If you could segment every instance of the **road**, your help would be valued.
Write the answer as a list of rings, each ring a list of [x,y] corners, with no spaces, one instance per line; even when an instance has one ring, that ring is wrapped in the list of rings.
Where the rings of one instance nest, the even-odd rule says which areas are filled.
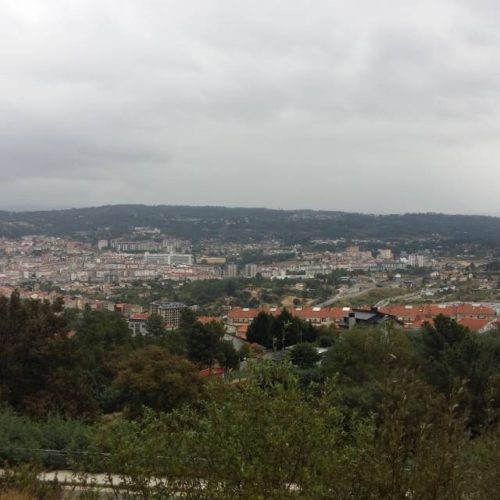
[[[131,479],[116,474],[94,473],[80,473],[69,470],[60,470],[43,472],[37,475],[37,480],[43,483],[58,484],[64,490],[63,494],[63,498],[69,500],[83,497],[82,494],[90,494],[90,498],[94,498],[97,491],[99,494],[99,498],[119,500],[127,498],[130,498],[130,492],[134,490],[136,486]],[[164,485],[166,490],[174,489],[175,491],[162,498],[177,499],[185,497],[185,492],[180,489],[167,487],[168,483],[165,479],[151,478],[141,486],[151,487],[153,490],[160,485]],[[6,470],[0,468],[0,476],[7,474]],[[201,481],[201,489],[203,489],[203,481]]]
[[[369,286],[365,288],[360,288],[359,284],[351,287],[344,292],[340,293],[329,299],[317,305],[316,307],[327,307],[339,300],[354,298],[380,288],[375,285]],[[397,296],[389,297],[381,300],[373,305],[377,308],[384,307],[391,302],[402,300],[415,299],[420,298],[420,290],[415,292],[407,293]],[[400,285],[393,285],[386,288],[393,288]]]
[[[316,307],[327,307],[337,301],[341,299],[345,299],[354,298],[377,288],[375,285],[360,289],[359,285],[351,287],[344,292],[342,292],[329,299],[328,300],[316,305]]]
[[[387,306],[390,303],[396,301],[413,299],[417,299],[421,297],[421,293],[419,290],[418,292],[414,292],[400,295],[398,296],[386,298],[381,300],[373,306],[379,308]]]

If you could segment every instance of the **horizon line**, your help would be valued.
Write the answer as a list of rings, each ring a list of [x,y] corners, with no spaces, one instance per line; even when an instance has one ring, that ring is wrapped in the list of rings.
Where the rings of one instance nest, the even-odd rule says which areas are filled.
[[[416,211],[394,212],[379,212],[357,211],[341,209],[305,208],[277,208],[261,206],[235,206],[212,204],[177,204],[155,203],[118,203],[91,205],[73,206],[63,206],[55,208],[17,207],[0,207],[0,212],[4,212],[16,214],[25,214],[41,212],[54,212],[93,209],[112,207],[148,207],[152,208],[157,207],[201,208],[219,208],[231,210],[245,209],[252,210],[262,210],[286,212],[317,212],[354,214],[372,216],[383,216],[424,215],[435,215],[477,217],[486,217],[499,218],[500,214],[488,213],[467,213],[436,211]]]

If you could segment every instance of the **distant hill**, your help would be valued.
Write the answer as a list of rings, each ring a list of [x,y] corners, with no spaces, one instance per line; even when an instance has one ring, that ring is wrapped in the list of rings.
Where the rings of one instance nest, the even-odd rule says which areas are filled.
[[[500,217],[433,214],[373,215],[327,211],[299,210],[275,210],[259,208],[237,208],[178,206],[115,205],[79,209],[21,212],[0,211],[0,236],[15,237],[30,234],[39,234],[85,238],[92,240],[122,236],[135,226],[145,226],[156,227],[166,234],[195,241],[205,238],[221,238],[227,241],[258,241],[271,238],[278,238],[292,243],[317,239],[360,239],[377,238],[385,240],[395,240],[437,237],[448,240],[495,244],[500,244]]]

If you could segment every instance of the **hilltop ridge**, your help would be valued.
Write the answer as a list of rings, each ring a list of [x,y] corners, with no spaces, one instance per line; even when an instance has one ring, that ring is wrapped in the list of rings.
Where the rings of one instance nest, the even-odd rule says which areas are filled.
[[[390,240],[439,238],[437,239],[494,244],[500,243],[500,218],[489,216],[463,215],[449,215],[433,213],[416,213],[381,215],[319,210],[283,210],[260,208],[232,208],[216,206],[134,205],[130,204],[70,209],[20,212],[0,211],[0,236],[15,237],[30,234],[40,234],[70,237],[84,237],[90,239],[119,237],[129,232],[133,226],[146,226],[158,228],[162,233],[195,241],[206,238],[218,238],[227,241],[256,241],[273,238],[280,239],[291,243],[307,241],[314,239],[379,239]]]

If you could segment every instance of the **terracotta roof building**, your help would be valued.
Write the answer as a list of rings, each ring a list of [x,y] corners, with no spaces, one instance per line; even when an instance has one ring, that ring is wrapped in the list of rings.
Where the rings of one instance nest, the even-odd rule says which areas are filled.
[[[458,304],[431,304],[409,305],[391,305],[381,308],[380,311],[393,317],[405,323],[408,328],[418,329],[421,328],[424,322],[432,323],[432,320],[439,315],[443,315],[453,319],[474,331],[479,331],[496,320],[497,314],[495,310],[489,307],[478,304],[456,303]]]

